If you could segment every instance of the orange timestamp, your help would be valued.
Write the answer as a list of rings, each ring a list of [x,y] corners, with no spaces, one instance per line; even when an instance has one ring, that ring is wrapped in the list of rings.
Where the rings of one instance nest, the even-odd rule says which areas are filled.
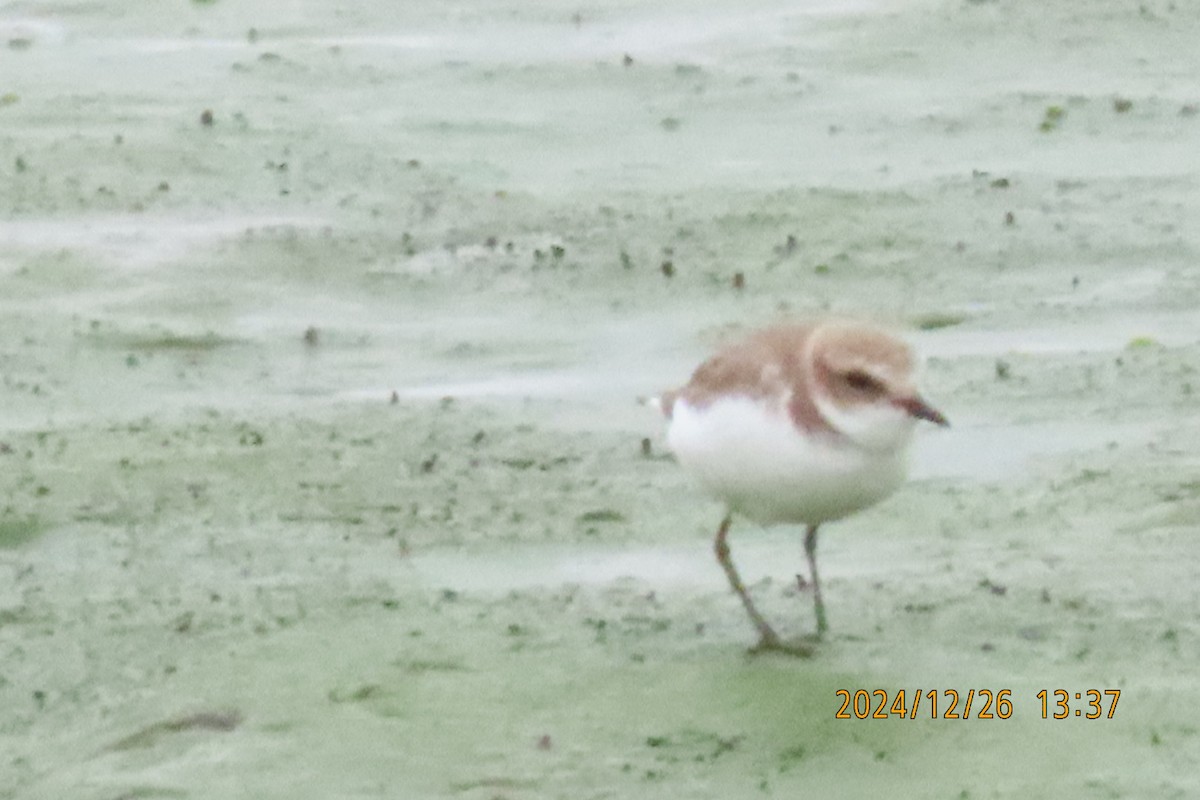
[[[922,715],[932,719],[1010,719],[1013,713],[1012,690],[971,689],[964,692],[951,689],[906,692],[903,688],[892,693],[882,689],[866,690],[836,689],[835,694],[842,702],[835,715],[835,719],[881,719],[898,718],[915,719]],[[1092,689],[1074,693],[1064,689],[1050,690],[1043,689],[1035,695],[1041,703],[1041,719],[1065,719],[1072,716],[1086,719],[1113,718],[1121,693],[1119,689]]]
[[[973,713],[975,719],[1009,719],[1013,713],[1012,690],[971,689],[964,693],[951,689],[906,692],[903,688],[891,694],[881,688],[871,691],[860,689],[852,693],[847,689],[837,689],[835,695],[843,700],[835,715],[836,719],[877,719],[900,718],[916,719],[921,714],[933,719],[969,719]]]
[[[1107,710],[1106,719],[1112,719],[1122,692],[1118,689],[1108,689],[1104,690],[1090,689],[1083,692],[1073,692],[1063,689],[1057,689],[1052,692],[1043,689],[1036,694],[1041,703],[1041,718],[1065,719],[1071,716],[1088,719],[1099,719],[1104,712],[1104,700],[1110,699]],[[1083,707],[1071,708],[1072,699],[1077,703],[1084,703]],[[1054,709],[1052,713],[1048,712],[1050,708]]]

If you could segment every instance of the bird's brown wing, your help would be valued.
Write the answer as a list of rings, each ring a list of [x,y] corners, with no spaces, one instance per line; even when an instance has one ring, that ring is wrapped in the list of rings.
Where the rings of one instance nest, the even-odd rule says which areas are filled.
[[[725,348],[701,364],[694,372],[688,384],[681,389],[664,395],[664,411],[673,406],[676,399],[682,396],[691,406],[702,408],[721,396],[741,396],[756,400],[787,402],[787,412],[797,426],[810,432],[829,428],[816,406],[809,386],[810,376],[803,364],[806,341],[814,325],[780,325],[760,331],[746,339]]]

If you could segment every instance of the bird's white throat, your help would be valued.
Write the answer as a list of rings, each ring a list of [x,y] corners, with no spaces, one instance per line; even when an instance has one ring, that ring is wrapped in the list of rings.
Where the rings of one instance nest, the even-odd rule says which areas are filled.
[[[916,421],[906,410],[890,403],[880,402],[856,405],[850,408],[842,408],[820,394],[815,394],[814,401],[818,410],[832,428],[859,447],[874,453],[897,453],[906,449],[911,441]]]

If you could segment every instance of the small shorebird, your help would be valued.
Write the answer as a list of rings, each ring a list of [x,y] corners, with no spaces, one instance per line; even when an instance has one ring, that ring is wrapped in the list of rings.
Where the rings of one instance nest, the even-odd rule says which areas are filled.
[[[917,419],[948,426],[946,418],[923,399],[916,386],[917,360],[908,344],[875,326],[843,320],[825,320],[807,324],[783,325],[764,329],[726,348],[699,366],[686,386],[663,394],[656,403],[668,421],[667,442],[684,468],[694,474],[705,489],[726,504],[727,512],[715,535],[715,555],[759,633],[758,649],[789,649],[755,607],[731,559],[727,537],[735,511],[764,525],[788,523],[806,525],[804,545],[811,577],[818,638],[828,629],[816,563],[818,526],[867,508],[892,494],[906,478],[908,445]]]

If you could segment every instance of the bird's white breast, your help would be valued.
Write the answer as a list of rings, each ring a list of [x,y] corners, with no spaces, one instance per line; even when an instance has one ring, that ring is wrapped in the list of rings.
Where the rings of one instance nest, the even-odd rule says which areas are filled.
[[[681,398],[675,403],[667,435],[668,443],[684,468],[696,475],[703,486],[735,510],[764,524],[787,522],[817,524],[842,517],[883,500],[897,489],[906,475],[907,436],[890,449],[867,449],[842,436],[829,432],[805,433],[795,426],[786,411],[786,402],[764,403],[741,395],[714,400],[702,407],[694,407]]]

